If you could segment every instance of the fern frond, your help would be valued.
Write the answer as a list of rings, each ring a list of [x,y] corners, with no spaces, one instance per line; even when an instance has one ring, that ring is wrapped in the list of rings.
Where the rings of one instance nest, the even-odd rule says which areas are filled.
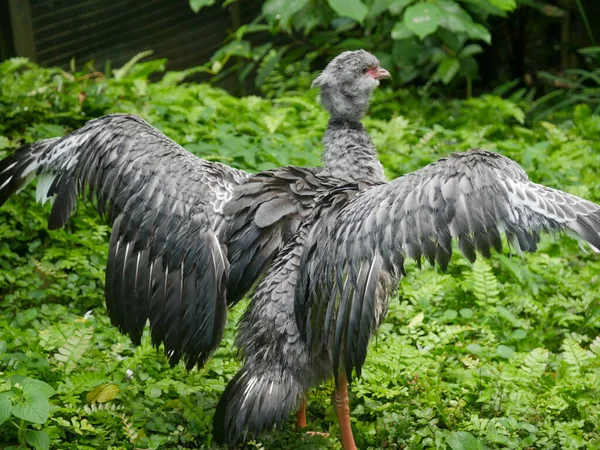
[[[566,338],[562,345],[563,350],[562,355],[565,361],[569,364],[570,368],[568,369],[574,369],[578,374],[590,358],[590,355],[574,340],[570,338]]]
[[[121,413],[119,416],[122,420],[123,428],[124,433],[130,442],[130,443],[135,444],[135,443],[139,437],[139,431],[135,427],[130,418],[126,415]]]
[[[66,378],[62,384],[61,382],[56,390],[60,393],[64,393],[70,395],[75,395],[87,391],[93,387],[105,381],[105,371],[91,371],[89,372],[83,372],[75,373]]]
[[[522,363],[521,370],[527,374],[531,378],[539,378],[544,374],[546,367],[548,363],[549,355],[549,351],[545,349],[541,348],[536,348],[529,352]]]
[[[590,351],[596,355],[596,356],[600,356],[600,336],[596,336],[596,337],[589,347]]]
[[[485,261],[480,258],[474,262],[471,273],[468,273],[465,277],[467,282],[465,287],[474,294],[476,298],[482,302],[489,304],[493,304],[499,302],[500,287],[497,279],[492,270],[491,266]]]
[[[518,305],[523,312],[528,314],[537,318],[543,317],[546,313],[543,307],[534,297],[527,293],[518,296]]]
[[[105,411],[113,412],[122,410],[124,406],[109,402],[103,403],[97,403],[87,404],[82,407],[77,409],[78,413],[83,416],[84,415],[91,415],[98,412],[107,412]]]
[[[59,348],[57,353],[53,355],[59,367],[63,368],[66,373],[68,373],[75,369],[78,362],[89,347],[93,333],[91,329],[77,329],[75,333],[68,337],[66,342]]]
[[[583,128],[591,117],[592,113],[589,105],[585,104],[580,104],[575,106],[573,113],[573,120],[575,124],[578,128]]]
[[[142,59],[153,54],[153,50],[147,50],[139,53],[135,55],[127,62],[120,68],[113,71],[114,77],[116,80],[120,80],[126,77],[131,71],[136,64]]]
[[[27,65],[32,65],[28,58],[22,57],[16,57],[14,58],[10,58],[0,64],[0,73],[11,73]]]
[[[521,124],[523,124],[525,119],[525,114],[523,110],[514,103],[507,100],[502,99],[498,97],[494,97],[494,101],[493,104],[499,108],[505,115],[513,117],[516,120]]]
[[[210,72],[206,67],[202,66],[198,66],[190,68],[180,71],[170,71],[165,74],[161,81],[161,84],[167,86],[174,86],[179,84],[183,82],[188,77],[197,73],[206,73]]]
[[[552,395],[551,397],[552,401],[548,403],[548,408],[553,409],[559,411],[563,411],[569,407],[569,403],[560,395]]]

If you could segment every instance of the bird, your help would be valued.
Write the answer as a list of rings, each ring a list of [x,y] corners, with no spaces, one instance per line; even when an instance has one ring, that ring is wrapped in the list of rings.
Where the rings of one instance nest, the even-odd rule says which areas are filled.
[[[280,251],[257,288],[239,324],[235,344],[245,364],[229,383],[218,403],[213,422],[213,433],[218,443],[232,446],[241,439],[281,425],[287,420],[290,412],[298,410],[297,423],[302,428],[306,423],[304,398],[309,386],[318,384],[323,377],[315,375],[306,346],[299,340],[300,334],[293,318],[293,287],[305,232],[307,228],[306,218]],[[363,50],[342,53],[332,60],[311,85],[320,89],[322,104],[330,116],[327,129],[323,137],[323,169],[318,175],[322,181],[308,215],[314,215],[313,207],[328,209],[328,203],[319,201],[320,197],[344,187],[342,197],[355,190],[386,182],[383,167],[377,157],[375,146],[361,121],[367,111],[372,91],[381,79],[391,78],[390,73],[381,67],[375,56]],[[227,205],[233,210],[241,211],[236,198]],[[242,202],[248,201],[246,196],[242,196]]]
[[[275,258],[257,287],[239,325],[236,343],[242,355],[243,366],[229,383],[219,401],[214,417],[213,432],[218,443],[231,446],[247,436],[282,425],[293,410],[303,411],[303,399],[308,391],[328,380],[334,379],[332,402],[338,421],[343,450],[356,450],[349,414],[348,384],[360,377],[370,341],[385,318],[391,297],[405,273],[404,260],[414,259],[420,267],[423,259],[445,271],[453,252],[453,240],[467,260],[474,262],[478,254],[489,259],[493,250],[502,252],[504,234],[510,248],[518,253],[535,252],[542,233],[563,233],[588,244],[594,253],[600,250],[600,205],[533,182],[517,163],[497,153],[476,149],[451,154],[421,169],[388,182],[378,176],[361,178],[344,174],[356,173],[356,164],[376,167],[376,152],[364,131],[364,149],[354,145],[351,151],[361,154],[360,158],[337,153],[336,176],[347,181],[319,194],[310,213]],[[360,113],[350,117],[336,116],[329,121],[344,123],[346,127],[359,129]],[[326,107],[336,104],[336,95],[345,96],[334,89],[321,99]],[[314,83],[324,83],[325,75]],[[346,108],[335,108],[339,114]]]
[[[91,202],[112,227],[105,281],[106,309],[113,324],[139,346],[147,320],[153,345],[162,346],[172,366],[183,359],[188,369],[203,365],[221,342],[228,308],[241,299],[310,214],[319,195],[354,179],[384,181],[383,167],[374,156],[375,149],[359,120],[367,110],[371,93],[389,74],[370,53],[361,50],[342,53],[332,60],[313,84],[321,89],[322,103],[331,116],[324,138],[323,166],[318,168],[282,167],[253,175],[217,162],[206,161],[191,154],[139,117],[125,114],[112,114],[95,119],[64,137],[42,140],[23,147],[0,162],[0,206],[37,176],[36,200],[42,203],[52,200],[48,229],[62,228],[74,212],[78,198]]]

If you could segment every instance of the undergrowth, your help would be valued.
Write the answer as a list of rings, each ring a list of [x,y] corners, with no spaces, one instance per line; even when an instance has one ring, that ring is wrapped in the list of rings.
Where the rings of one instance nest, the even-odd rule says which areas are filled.
[[[350,388],[353,426],[358,448],[466,449],[559,449],[600,448],[600,326],[599,261],[566,238],[546,237],[537,253],[522,258],[507,252],[472,264],[455,254],[448,273],[410,265],[385,322],[370,349],[361,379]],[[236,323],[243,310],[243,303],[231,311],[223,344],[204,369],[186,372],[181,365],[170,368],[165,357],[151,346],[147,336],[137,349],[109,323],[103,303],[103,282],[109,227],[83,204],[64,230],[49,232],[46,228],[48,209],[35,205],[32,188],[9,200],[0,213],[0,447],[48,449],[145,448],[216,448],[211,439],[211,420],[217,400],[238,366],[232,347]],[[312,93],[269,100],[253,97],[238,99],[208,85],[183,84],[185,73],[167,73],[159,82],[149,82],[149,75],[163,69],[164,60],[133,64],[113,73],[69,73],[56,69],[41,69],[21,59],[0,63],[0,158],[27,142],[67,133],[93,117],[113,112],[137,113],[194,153],[252,171],[288,164],[317,165],[327,118]],[[366,122],[390,178],[415,169],[453,151],[476,147],[498,151],[520,162],[534,180],[600,202],[600,116],[594,116],[585,105],[576,106],[570,118],[559,123],[542,122],[525,127],[523,106],[492,96],[442,103],[405,92],[379,91]],[[290,425],[246,444],[246,448],[275,449],[339,448],[338,431],[330,399],[331,386],[325,385],[309,395],[308,430],[331,432],[331,438],[306,436]]]

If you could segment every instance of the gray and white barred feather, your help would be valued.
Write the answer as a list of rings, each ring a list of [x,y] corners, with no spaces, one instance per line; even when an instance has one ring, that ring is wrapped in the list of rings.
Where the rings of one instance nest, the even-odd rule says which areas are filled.
[[[395,286],[404,273],[403,263],[406,256],[420,262],[422,257],[445,270],[452,254],[452,241],[457,240],[460,251],[472,262],[478,253],[489,258],[492,249],[500,251],[502,247],[501,233],[505,234],[510,245],[520,252],[535,252],[540,233],[565,232],[587,242],[595,252],[600,248],[600,206],[572,195],[531,182],[523,170],[511,160],[498,154],[479,150],[453,154],[413,173],[361,192],[324,225],[320,228],[315,227],[308,237],[300,267],[303,274],[296,293],[296,313],[303,335],[313,350],[327,342],[334,358],[334,373],[342,369],[350,380],[354,370],[359,376],[369,342],[381,319],[378,315],[387,309],[387,286]]]
[[[49,229],[62,228],[74,211],[78,196],[89,200],[113,226],[110,243],[105,287],[107,307],[112,322],[138,345],[146,320],[150,320],[152,339],[155,346],[163,343],[173,365],[183,356],[188,366],[202,364],[219,343],[226,316],[225,286],[228,264],[225,251],[217,237],[226,220],[222,209],[233,195],[234,187],[246,179],[248,174],[221,164],[198,159],[137,116],[114,114],[90,121],[83,127],[64,137],[41,141],[21,149],[0,163],[0,206],[13,193],[38,176],[37,199],[44,203],[49,197],[53,202],[49,220]]]

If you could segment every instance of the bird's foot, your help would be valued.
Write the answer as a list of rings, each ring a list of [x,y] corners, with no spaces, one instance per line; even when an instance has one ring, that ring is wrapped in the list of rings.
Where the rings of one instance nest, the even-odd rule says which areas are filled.
[[[330,437],[330,433],[325,432],[311,431],[305,431],[305,435],[306,434],[312,437],[316,436],[320,436],[324,438],[328,438]]]

